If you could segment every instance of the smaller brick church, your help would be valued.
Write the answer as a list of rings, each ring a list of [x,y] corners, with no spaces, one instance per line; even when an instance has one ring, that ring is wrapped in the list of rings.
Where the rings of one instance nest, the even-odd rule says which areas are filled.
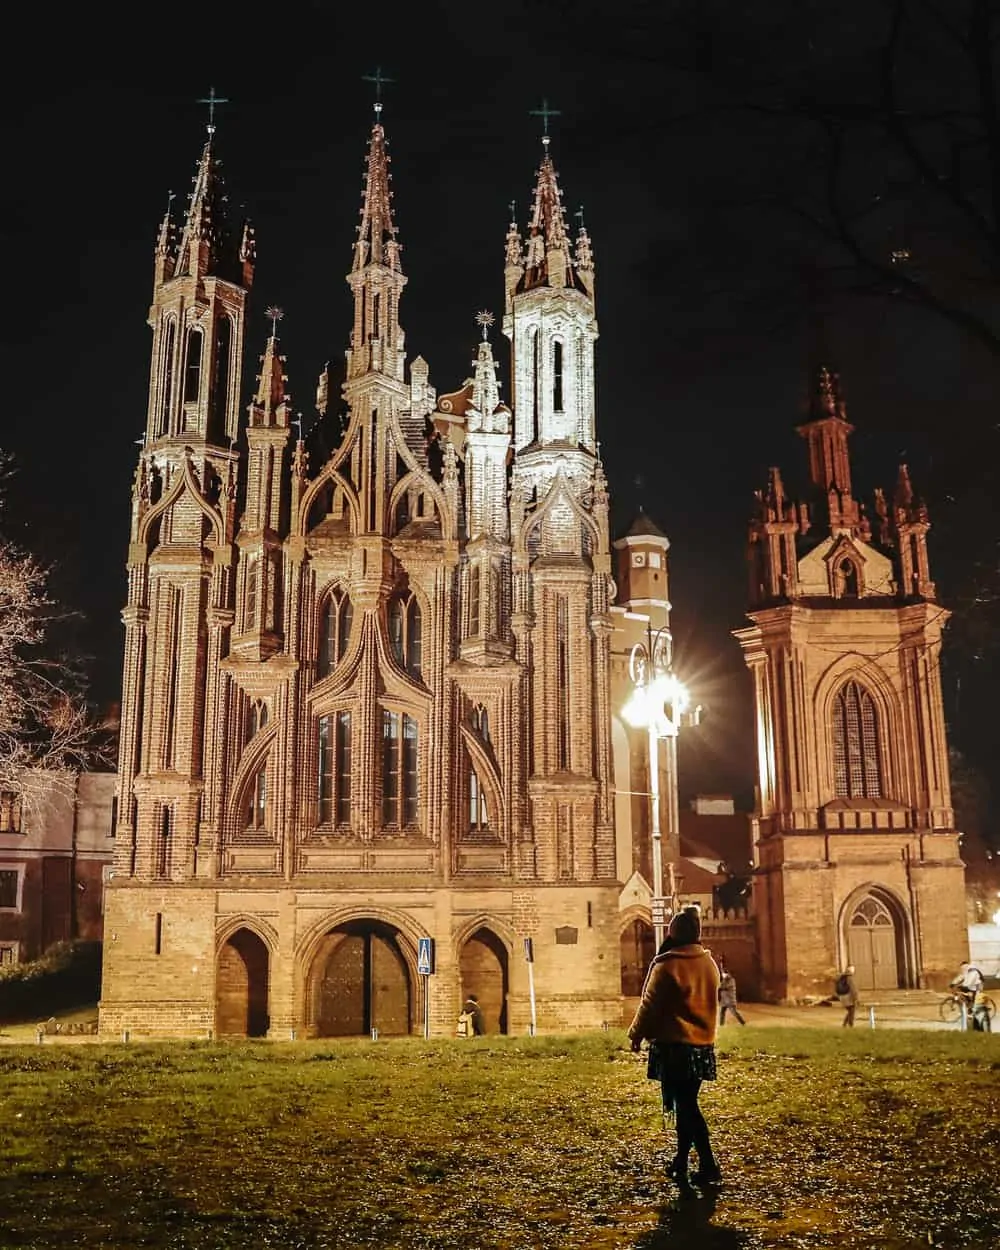
[[[810,495],[803,503],[789,499],[777,467],[761,492],[749,535],[751,625],[735,632],[754,680],[759,788],[753,896],[763,997],[778,1000],[827,993],[837,969],[853,963],[859,988],[871,990],[944,986],[968,951],[964,875],[952,807],[939,663],[942,633],[950,613],[937,603],[927,553],[928,514],[902,465],[891,498],[876,490],[872,520],[852,492],[848,421],[836,374],[820,369],[808,421],[799,430],[808,447]]]

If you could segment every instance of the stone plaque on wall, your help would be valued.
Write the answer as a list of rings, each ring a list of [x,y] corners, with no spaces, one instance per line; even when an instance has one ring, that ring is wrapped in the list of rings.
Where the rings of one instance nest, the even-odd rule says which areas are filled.
[[[570,926],[557,927],[555,931],[556,944],[566,944],[568,945],[577,944],[578,940],[578,928]]]

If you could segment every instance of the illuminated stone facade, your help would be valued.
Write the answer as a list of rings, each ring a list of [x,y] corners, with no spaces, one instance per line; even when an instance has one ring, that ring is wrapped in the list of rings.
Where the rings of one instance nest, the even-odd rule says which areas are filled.
[[[852,494],[848,421],[835,377],[824,369],[818,376],[810,420],[800,430],[808,445],[812,503],[793,503],[774,468],[750,531],[751,626],[736,632],[755,683],[760,810],[753,898],[764,996],[780,999],[827,994],[838,970],[851,961],[863,991],[943,986],[968,954],[963,870],[952,808],[938,656],[948,612],[937,603],[927,557],[928,511],[914,496],[906,466],[901,467],[892,500],[876,491],[873,523]]]
[[[527,1031],[531,1013],[523,939],[532,938],[539,1029],[596,1026],[620,1016],[620,915],[612,788],[612,577],[607,488],[596,442],[594,395],[594,261],[585,229],[570,237],[546,140],[525,235],[512,222],[506,238],[504,333],[511,343],[512,406],[501,402],[486,316],[472,379],[438,399],[423,359],[407,362],[400,316],[405,279],[393,217],[385,132],[377,116],[370,138],[362,218],[347,279],[355,301],[342,395],[346,411],[332,456],[314,463],[293,419],[274,313],[255,395],[244,418],[239,389],[255,260],[252,230],[230,226],[211,130],[183,223],[164,220],[156,250],[148,421],[133,488],[114,881],[108,889],[102,1031],[107,1034],[308,1036],[420,1030],[452,1032],[463,994],[478,993],[490,1030]],[[326,372],[317,391],[319,417],[331,430],[341,414]],[[436,942],[435,975],[418,974],[422,937]]]

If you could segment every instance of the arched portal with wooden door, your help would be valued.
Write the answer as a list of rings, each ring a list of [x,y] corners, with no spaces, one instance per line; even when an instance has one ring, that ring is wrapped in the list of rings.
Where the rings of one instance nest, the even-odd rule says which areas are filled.
[[[247,927],[240,927],[223,942],[218,955],[216,975],[216,1035],[221,1036],[262,1037],[268,1032],[269,950],[262,938]]]
[[[471,994],[475,996],[483,1013],[487,1033],[508,1033],[508,1014],[507,1009],[509,962],[507,949],[503,941],[488,927],[484,926],[475,930],[461,945],[459,960],[462,1001]]]
[[[307,987],[308,1024],[313,1035],[327,1037],[370,1035],[372,1028],[385,1036],[409,1034],[413,1030],[415,1008],[414,973],[409,945],[402,940],[400,931],[390,924],[376,919],[352,919],[333,928],[321,937],[316,946]]]
[[[854,966],[855,984],[859,990],[887,990],[903,988],[913,983],[909,957],[908,925],[904,909],[888,890],[874,885],[854,893],[844,910],[844,945],[847,963]]]
[[[620,939],[621,983],[622,995],[626,998],[638,998],[641,994],[646,973],[655,953],[655,941],[654,930],[651,924],[644,916],[636,915],[627,920],[622,930]]]

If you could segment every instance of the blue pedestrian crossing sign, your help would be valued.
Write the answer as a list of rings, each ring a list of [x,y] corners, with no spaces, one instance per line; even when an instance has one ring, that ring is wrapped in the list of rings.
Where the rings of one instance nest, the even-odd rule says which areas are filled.
[[[417,968],[418,974],[425,976],[433,975],[434,969],[434,939],[427,937],[420,937],[418,941],[418,951]]]

